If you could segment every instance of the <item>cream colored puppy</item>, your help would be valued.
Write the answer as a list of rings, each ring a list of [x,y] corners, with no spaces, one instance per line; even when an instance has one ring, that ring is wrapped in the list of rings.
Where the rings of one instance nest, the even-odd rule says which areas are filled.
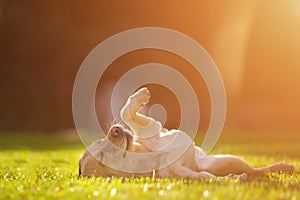
[[[214,178],[218,176],[240,177],[245,178],[249,175],[262,175],[268,170],[275,172],[292,172],[294,168],[290,165],[282,163],[275,164],[261,168],[253,168],[236,156],[228,155],[223,155],[205,156],[205,154],[199,147],[195,146],[190,137],[182,131],[178,130],[167,130],[162,127],[161,123],[152,118],[139,113],[143,106],[150,101],[150,91],[146,88],[142,88],[131,96],[122,109],[120,114],[124,122],[132,131],[135,136],[134,138],[131,132],[119,124],[113,125],[108,132],[106,138],[101,140],[95,141],[86,151],[79,162],[79,176],[90,176],[101,177],[111,176],[120,177],[129,177],[133,176],[138,177],[145,176],[149,177],[174,178],[182,177],[189,178]],[[123,164],[128,162],[133,168],[138,170],[135,172],[127,172],[123,170],[117,170],[105,164],[103,158],[113,156],[112,163],[120,164],[121,169]],[[128,155],[126,158],[126,151],[138,153],[142,155],[147,155],[144,153],[152,153],[158,156],[151,156],[144,159],[132,161]],[[109,141],[124,152],[118,161],[115,152],[110,152],[111,144],[107,143]],[[142,171],[145,168],[150,169],[146,172]],[[153,169],[152,166],[158,166]]]

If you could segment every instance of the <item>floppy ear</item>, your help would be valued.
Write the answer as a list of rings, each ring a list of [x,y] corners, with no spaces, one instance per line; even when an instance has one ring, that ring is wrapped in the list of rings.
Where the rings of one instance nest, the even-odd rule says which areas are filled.
[[[133,141],[133,136],[131,134],[127,133],[125,133],[127,142],[126,150],[130,150],[131,145]]]

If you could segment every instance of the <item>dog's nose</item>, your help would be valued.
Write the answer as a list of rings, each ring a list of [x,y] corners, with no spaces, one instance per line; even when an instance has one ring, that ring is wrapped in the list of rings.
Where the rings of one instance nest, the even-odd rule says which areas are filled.
[[[120,133],[120,129],[116,127],[114,127],[114,129],[113,127],[111,131],[112,135],[112,136],[117,137],[118,137]]]

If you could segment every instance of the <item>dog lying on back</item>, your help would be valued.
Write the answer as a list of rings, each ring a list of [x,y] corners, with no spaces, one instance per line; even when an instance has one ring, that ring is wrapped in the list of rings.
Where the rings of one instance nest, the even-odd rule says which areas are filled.
[[[144,176],[148,177],[175,178],[181,177],[190,178],[213,178],[219,176],[239,177],[244,178],[248,176],[264,175],[266,171],[277,172],[291,172],[294,170],[293,166],[283,163],[279,163],[260,168],[254,168],[250,166],[244,161],[236,156],[228,155],[224,155],[204,156],[202,150],[187,139],[187,134],[179,130],[167,130],[162,127],[160,123],[154,119],[139,113],[143,106],[147,104],[150,100],[150,93],[147,88],[143,88],[131,95],[121,111],[121,116],[123,121],[131,130],[131,132],[119,124],[113,125],[109,130],[106,138],[93,143],[91,148],[84,153],[79,163],[79,176],[90,176],[101,177],[111,176],[120,177],[137,177]],[[180,139],[177,146],[180,147],[180,143],[184,143],[187,147],[180,157],[167,165],[155,171],[150,170],[145,173],[131,173],[118,170],[104,164],[101,159],[106,156],[101,154],[96,157],[91,154],[92,149],[105,148],[105,143],[109,141],[120,149],[124,151],[124,156],[126,160],[126,152],[145,153],[153,153],[162,151],[166,155],[171,154],[177,148],[164,148],[174,140],[178,135]],[[145,161],[141,160],[141,166],[150,165],[153,163],[161,163],[157,156]],[[135,162],[136,166],[140,163]]]

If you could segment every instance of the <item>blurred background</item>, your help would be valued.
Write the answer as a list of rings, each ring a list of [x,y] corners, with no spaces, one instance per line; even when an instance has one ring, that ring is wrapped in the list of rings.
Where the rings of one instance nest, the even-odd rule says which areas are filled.
[[[30,132],[53,133],[64,130],[74,130],[74,124],[72,114],[72,89],[76,74],[85,57],[94,47],[107,38],[122,31],[138,27],[151,26],[163,27],[176,30],[193,38],[205,48],[217,65],[223,77],[227,95],[227,116],[225,124],[225,131],[251,131],[260,133],[266,131],[290,131],[296,134],[300,131],[300,14],[300,2],[296,0],[283,0],[219,1],[215,0],[207,1],[192,0],[187,3],[179,0],[165,1],[107,1],[91,0],[87,1],[71,0],[60,1],[50,0],[0,0],[0,133],[17,132]],[[172,66],[179,71],[195,85],[201,105],[201,129],[206,130],[210,117],[210,108],[209,95],[201,77],[194,76],[193,71],[185,60],[169,53],[156,50],[139,50],[122,56],[111,64],[100,81],[97,93],[97,108],[99,121],[104,127],[111,123],[112,117],[108,108],[111,89],[118,78],[129,69],[139,64],[150,62],[159,62]],[[178,123],[178,103],[173,94],[157,85],[149,85],[153,90],[153,103],[163,103],[167,110],[176,114],[168,114],[167,127],[176,127]]]

